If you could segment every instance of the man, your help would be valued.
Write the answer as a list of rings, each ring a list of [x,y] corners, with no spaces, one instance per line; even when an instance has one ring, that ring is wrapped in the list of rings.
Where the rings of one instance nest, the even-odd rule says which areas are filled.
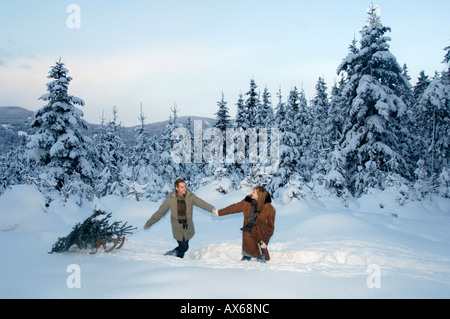
[[[198,197],[187,189],[185,181],[181,179],[177,179],[174,184],[175,190],[168,196],[160,207],[146,223],[143,229],[148,229],[165,215],[170,208],[171,212],[171,222],[173,235],[178,243],[178,247],[164,254],[167,255],[176,256],[182,259],[189,247],[188,242],[194,236],[195,230],[193,222],[193,207],[194,205],[207,211],[211,212],[214,216],[218,216],[218,211],[211,205]]]

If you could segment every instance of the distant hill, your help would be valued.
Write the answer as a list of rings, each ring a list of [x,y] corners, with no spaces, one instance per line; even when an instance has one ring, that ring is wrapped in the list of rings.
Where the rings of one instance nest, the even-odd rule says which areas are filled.
[[[0,106],[0,152],[8,151],[12,147],[17,146],[20,142],[19,132],[25,132],[28,134],[32,134],[33,130],[30,125],[34,115],[34,112],[22,107],[14,106]],[[178,117],[178,121],[184,125],[187,123],[189,118],[192,122],[195,120],[202,120],[203,129],[214,126],[215,120],[211,118],[192,116],[184,116],[182,117]],[[165,121],[152,123],[145,125],[146,129],[150,135],[160,135],[168,120]],[[123,138],[130,143],[134,138],[136,129],[140,126],[136,126],[132,127],[124,127]],[[88,123],[88,134],[95,134],[95,133],[101,125]]]
[[[34,113],[34,112],[21,107],[15,106],[3,106],[5,107],[0,107],[0,124],[2,125],[7,124],[16,125],[21,124],[25,124],[29,123],[28,121],[33,117]]]
[[[17,146],[20,142],[19,132],[25,132],[29,135],[33,131],[30,126],[32,120],[35,113],[22,107],[12,106],[7,106],[5,107],[0,107],[0,152],[5,152]]]

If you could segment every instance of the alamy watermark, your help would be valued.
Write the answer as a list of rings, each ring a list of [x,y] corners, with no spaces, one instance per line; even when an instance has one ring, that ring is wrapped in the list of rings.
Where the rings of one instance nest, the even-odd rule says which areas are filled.
[[[71,264],[67,266],[66,271],[66,272],[71,274],[67,277],[66,282],[67,287],[71,289],[76,288],[81,288],[81,269],[79,265],[75,264]]]
[[[209,163],[215,162],[224,163],[224,146],[226,151],[225,159],[225,163],[229,164],[236,163],[245,163],[248,155],[248,163],[253,164],[260,164],[260,170],[266,174],[273,174],[278,170],[279,164],[279,132],[278,128],[270,128],[270,147],[269,144],[269,133],[267,128],[249,128],[245,130],[242,128],[227,128],[225,132],[226,136],[225,141],[222,132],[219,128],[206,128],[203,133],[202,120],[194,120],[193,140],[190,131],[186,128],[177,128],[172,132],[171,139],[179,141],[173,145],[171,153],[172,160],[176,163],[200,163],[204,162]],[[248,148],[246,153],[246,140],[248,137]],[[203,142],[209,142],[205,146]]]
[[[66,26],[71,29],[77,29],[81,28],[81,9],[79,5],[75,4],[71,4],[67,6],[66,11],[69,15],[66,20]]]
[[[371,274],[367,277],[366,282],[367,287],[371,289],[376,288],[381,288],[381,269],[379,265],[375,264],[370,264],[372,265],[368,265],[366,272],[370,273]]]

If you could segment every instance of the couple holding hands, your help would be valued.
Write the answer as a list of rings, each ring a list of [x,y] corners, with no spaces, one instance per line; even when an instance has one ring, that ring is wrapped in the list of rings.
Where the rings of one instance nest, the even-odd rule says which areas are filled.
[[[251,195],[247,196],[241,201],[222,209],[218,210],[210,204],[201,199],[187,189],[185,180],[179,179],[174,182],[175,190],[168,196],[160,207],[146,223],[143,229],[148,229],[162,218],[171,209],[171,222],[173,235],[179,246],[165,254],[183,258],[189,247],[188,243],[193,236],[195,232],[192,215],[194,205],[212,213],[212,216],[221,216],[241,212],[244,214],[244,221],[242,229],[242,261],[249,260],[256,258],[259,262],[264,262],[270,259],[267,246],[274,231],[275,210],[271,203],[271,196],[263,186],[255,186]]]

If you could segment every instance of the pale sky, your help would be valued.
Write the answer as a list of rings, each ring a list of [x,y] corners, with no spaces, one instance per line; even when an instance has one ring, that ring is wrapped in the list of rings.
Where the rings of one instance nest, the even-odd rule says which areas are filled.
[[[261,91],[266,87],[271,91],[274,107],[277,102],[276,94],[280,86],[285,100],[292,87],[303,88],[308,99],[313,98],[318,77],[324,77],[329,89],[337,78],[336,69],[348,53],[348,47],[354,37],[358,40],[367,17],[366,10],[372,1],[350,0],[320,0],[316,1],[290,0],[265,1],[235,0],[222,1],[206,0],[115,1],[97,0],[46,0],[34,1],[17,0],[0,2],[0,106],[22,106],[34,111],[46,104],[37,99],[45,93],[48,71],[61,57],[73,79],[69,88],[69,94],[82,98],[86,104],[82,109],[86,120],[92,123],[99,123],[103,110],[107,119],[111,119],[113,106],[117,107],[119,120],[126,126],[137,125],[141,101],[147,124],[169,119],[170,108],[176,103],[181,116],[189,115],[213,117],[223,91],[232,117],[236,114],[236,103],[240,93],[248,92],[251,77],[255,80]],[[450,0],[405,1],[380,0],[372,2],[381,8],[381,23],[392,28],[390,50],[395,55],[400,65],[407,64],[413,85],[422,69],[430,76],[447,68],[442,62],[445,53],[443,48],[450,45]],[[73,11],[70,4],[76,4],[80,11]]]

